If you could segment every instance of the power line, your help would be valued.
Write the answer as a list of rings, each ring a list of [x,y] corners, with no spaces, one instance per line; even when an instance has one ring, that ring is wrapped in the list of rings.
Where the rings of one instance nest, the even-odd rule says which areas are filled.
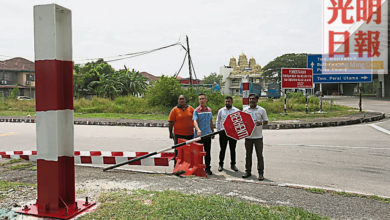
[[[186,53],[184,57],[183,61],[179,70],[174,76],[176,79],[179,74],[182,68],[183,67],[187,57],[188,53]]]
[[[171,47],[179,45],[183,45],[179,42],[165,46],[149,50],[136,52],[119,55],[115,56],[108,57],[102,58],[104,57],[99,58],[87,59],[81,59],[87,61],[92,61],[100,59],[104,59],[106,63],[107,62],[112,62],[127,59],[133,58],[138,56],[145,55],[151,53]],[[87,63],[86,61],[85,63]]]

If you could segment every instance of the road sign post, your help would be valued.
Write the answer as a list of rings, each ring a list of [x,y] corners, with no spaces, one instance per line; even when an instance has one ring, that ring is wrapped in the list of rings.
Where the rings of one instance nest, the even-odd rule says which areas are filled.
[[[333,58],[326,55],[319,54],[307,55],[307,68],[313,69],[313,83],[360,83],[358,82],[367,83],[372,82],[372,69],[362,69],[358,70],[352,69],[351,70],[347,69],[342,69],[338,70],[334,68],[326,67],[328,66],[345,64],[346,65],[353,61],[345,61],[345,63],[338,61],[339,57],[335,57]],[[370,60],[360,58],[362,60],[359,62],[367,62]],[[351,57],[355,59],[359,59],[359,58]]]
[[[309,89],[313,88],[313,70],[308,68],[282,68],[281,72],[282,72],[281,76],[282,80],[282,89]]]
[[[282,80],[282,89],[284,89],[284,113],[281,114],[283,115],[287,115],[287,98],[286,89],[306,89],[312,89],[313,87],[313,70],[308,68],[282,68],[282,72],[281,76]],[[307,100],[307,92],[305,92],[306,96],[306,102]],[[306,109],[307,107],[307,102],[306,104]]]
[[[312,55],[307,55],[307,67],[313,69],[313,83],[320,83],[320,94],[321,92],[320,101],[320,109],[319,113],[322,113],[322,83],[359,83],[359,109],[361,112],[361,83],[369,83],[373,81],[372,69],[363,68],[357,69],[352,68],[351,70],[345,67],[354,62],[368,62],[372,61],[366,58],[351,57],[359,61],[349,61],[341,62],[337,60],[340,57],[335,57],[333,58],[326,55],[316,54]],[[328,66],[332,66],[332,64],[344,65],[342,70],[345,72],[337,72],[337,70],[327,67]]]
[[[239,140],[250,136],[252,133],[254,129],[255,125],[251,116],[251,115],[241,111],[238,111],[227,116],[223,125],[227,136],[232,138],[236,140]]]
[[[247,76],[246,75],[242,77],[242,86],[243,108],[244,110],[249,104],[249,84],[248,80],[249,81]]]
[[[305,90],[305,97],[306,101],[305,110],[306,114],[308,114],[308,96],[306,88]]]
[[[287,98],[286,89],[283,90],[284,96],[284,113],[281,113],[281,115],[287,115]]]

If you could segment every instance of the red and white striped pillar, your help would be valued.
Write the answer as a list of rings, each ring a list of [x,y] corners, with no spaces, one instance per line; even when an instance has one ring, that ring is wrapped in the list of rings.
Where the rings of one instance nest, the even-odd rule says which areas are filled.
[[[242,98],[243,102],[243,109],[245,109],[249,104],[249,83],[248,76],[243,76],[242,79],[242,86],[243,90],[242,94],[243,100]]]
[[[36,84],[36,126],[37,148],[38,157],[37,162],[38,196],[37,203],[38,207],[38,211],[54,211],[66,205],[75,204],[75,189],[74,158],[73,154],[74,148],[73,105],[73,73],[72,50],[71,11],[67,9],[54,4],[40,5],[34,7],[34,36],[35,58]]]
[[[73,111],[73,79],[71,11],[55,4],[42,5],[34,6],[34,39],[36,83],[36,126],[37,148],[37,180],[38,194],[37,203],[30,208],[26,205],[22,211],[23,214],[60,218],[66,219],[80,212],[83,207],[75,201],[74,143]]]

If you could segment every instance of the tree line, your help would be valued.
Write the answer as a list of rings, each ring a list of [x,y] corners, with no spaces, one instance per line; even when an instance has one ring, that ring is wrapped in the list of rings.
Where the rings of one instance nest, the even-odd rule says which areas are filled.
[[[90,62],[82,66],[78,64],[74,65],[74,74],[73,78],[74,82],[74,94],[76,98],[80,98],[90,96],[95,96],[113,99],[119,96],[128,96],[126,95],[140,96],[144,95],[148,87],[147,79],[142,76],[138,71],[128,69],[126,66],[122,69],[117,71],[110,65],[102,59],[100,59],[95,62]]]
[[[79,98],[91,96],[95,96],[113,99],[119,96],[125,96],[129,95],[136,96],[143,96],[153,85],[149,85],[146,78],[145,78],[137,71],[133,69],[128,69],[125,65],[124,69],[118,70],[117,71],[101,58],[95,62],[90,62],[82,66],[78,64],[74,65],[74,91],[75,97]],[[307,54],[303,53],[299,54],[292,53],[288,54],[285,54],[276,58],[263,67],[263,71],[262,78],[268,82],[280,82],[280,71],[282,67],[297,68],[305,68],[306,66]],[[202,81],[205,84],[212,84],[215,82],[222,86],[223,86],[222,76],[216,73],[212,73],[209,75],[204,77]],[[160,84],[168,83],[166,81]],[[175,81],[177,79],[169,79]],[[180,86],[179,82],[177,85]]]

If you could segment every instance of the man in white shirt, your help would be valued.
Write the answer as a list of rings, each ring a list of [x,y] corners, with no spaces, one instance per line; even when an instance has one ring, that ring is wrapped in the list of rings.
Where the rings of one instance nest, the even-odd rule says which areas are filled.
[[[225,154],[228,142],[229,142],[230,153],[231,157],[231,169],[237,172],[238,170],[236,166],[236,152],[235,150],[237,141],[234,139],[227,136],[225,132],[221,132],[219,136],[220,151],[219,156],[219,166],[218,170],[220,173],[223,169]],[[239,111],[236,107],[232,106],[233,102],[233,98],[230,96],[226,96],[225,99],[225,107],[219,109],[216,123],[217,131],[223,130],[224,129],[223,124],[227,116],[232,113]]]
[[[246,173],[241,177],[247,178],[251,176],[253,145],[255,149],[257,157],[257,167],[259,175],[257,180],[261,181],[264,180],[264,170],[263,147],[263,140],[262,129],[263,125],[268,125],[268,119],[267,114],[265,109],[257,105],[259,97],[255,94],[249,94],[249,106],[243,111],[251,115],[255,123],[255,127],[253,132],[251,136],[245,139],[246,159],[245,169]]]

